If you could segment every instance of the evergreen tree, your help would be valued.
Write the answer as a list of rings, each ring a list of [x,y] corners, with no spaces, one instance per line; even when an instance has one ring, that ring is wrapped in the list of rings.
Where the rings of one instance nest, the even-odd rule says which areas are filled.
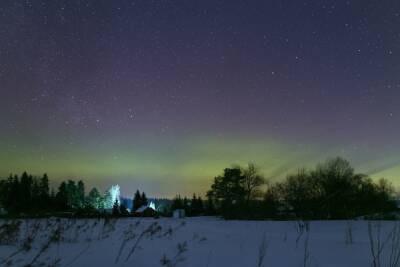
[[[226,168],[223,173],[223,175],[215,177],[211,189],[207,192],[207,196],[212,199],[212,203],[217,206],[218,209],[225,218],[236,218],[242,215],[246,210],[242,207],[245,202],[246,191],[244,187],[245,176],[244,176],[240,167],[234,167],[232,168]]]
[[[185,214],[190,214],[190,210],[189,201],[187,197],[185,196],[182,203],[183,203],[183,209],[185,210]]]
[[[76,183],[74,182],[76,181],[69,180],[68,179],[66,188],[67,190],[67,203],[69,208],[74,209],[78,207],[79,202],[79,198],[77,192],[78,192]]]
[[[141,194],[140,194],[139,190],[137,190],[134,196],[133,202],[133,206],[132,211],[133,212],[135,211],[143,205]]]
[[[100,195],[98,203],[98,209],[104,209],[106,208],[105,204],[106,200],[105,202],[105,196]]]
[[[7,180],[0,180],[0,206],[2,207],[4,205],[6,197],[7,197]]]
[[[113,207],[113,200],[110,190],[106,190],[104,195],[103,200],[104,209],[109,209]]]
[[[76,187],[77,193],[76,191],[77,197],[77,207],[82,208],[84,207],[85,201],[85,189],[83,181],[80,180],[77,184],[77,189]]]
[[[198,214],[198,203],[197,199],[196,194],[193,194],[193,196],[190,203],[190,208],[188,214],[190,216],[197,216]]]
[[[92,188],[88,195],[88,206],[95,209],[100,209],[102,205],[101,204],[101,200],[102,202],[101,196],[99,192],[96,188]]]
[[[112,214],[115,216],[119,216],[120,214],[120,210],[119,203],[118,199],[116,199],[113,205]]]
[[[41,202],[41,204],[45,204],[48,201],[49,197],[49,180],[47,174],[45,173],[40,180],[39,185],[39,191]]]
[[[148,205],[148,200],[145,193],[143,192],[142,191],[141,199],[142,207],[144,205]]]
[[[201,197],[198,197],[197,202],[197,210],[198,214],[196,215],[202,215],[204,212],[204,206],[203,201]]]
[[[68,209],[68,196],[67,185],[65,181],[63,181],[60,185],[58,189],[58,191],[55,197],[57,209],[61,210],[65,210]]]
[[[216,210],[214,205],[213,198],[208,194],[207,193],[207,197],[205,209],[205,214],[208,215],[214,215],[216,214]]]
[[[181,209],[183,209],[184,208],[182,199],[180,195],[178,194],[173,200],[171,207],[172,210]]]
[[[19,212],[24,212],[30,209],[31,205],[31,198],[32,180],[32,176],[28,176],[27,172],[24,172],[21,177],[20,181],[19,188],[17,188],[18,195],[17,210]]]
[[[54,188],[51,188],[50,192],[49,201],[49,209],[52,210],[56,208],[57,207],[56,202],[56,194]]]
[[[5,206],[8,212],[13,213],[17,211],[17,203],[19,191],[19,180],[17,175],[12,176],[11,174],[10,176],[5,187],[6,196],[4,196],[5,201],[4,199]]]
[[[40,191],[39,184],[37,179],[33,179],[32,184],[31,198],[32,204],[32,209],[36,211],[46,209],[45,203],[40,203]]]

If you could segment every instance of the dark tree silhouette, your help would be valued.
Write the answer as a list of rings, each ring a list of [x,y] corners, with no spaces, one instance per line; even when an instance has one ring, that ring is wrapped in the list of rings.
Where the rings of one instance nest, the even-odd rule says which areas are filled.
[[[32,180],[32,176],[30,176],[25,172],[24,172],[21,177],[19,187],[17,190],[18,194],[17,203],[17,211],[20,212],[26,211],[30,209],[31,205],[31,200],[32,194],[31,196]]]
[[[203,201],[202,201],[201,197],[196,197],[196,194],[193,194],[193,196],[190,203],[191,203],[189,211],[189,216],[198,216],[204,213]]]
[[[120,211],[119,201],[116,199],[113,205],[112,214],[115,216],[119,216],[121,214]]]
[[[260,188],[264,183],[265,185],[265,178],[260,174],[258,169],[253,163],[249,163],[247,167],[247,168],[242,169],[242,172],[244,177],[243,181],[243,185],[245,193],[245,197],[246,205],[249,206],[251,200],[253,200],[262,195]]]
[[[287,209],[291,209],[295,212],[297,217],[306,218],[335,219],[341,219],[352,218],[356,216],[385,211],[391,210],[395,209],[394,201],[390,198],[391,192],[391,187],[387,182],[382,191],[379,190],[379,185],[375,184],[368,176],[360,174],[354,174],[354,171],[349,162],[341,158],[336,158],[328,160],[322,164],[318,164],[315,170],[300,170],[297,174],[289,175],[283,183],[277,185],[280,189],[282,198]]]
[[[222,176],[218,176],[214,178],[214,182],[211,187],[211,191],[208,191],[208,195],[213,201],[217,206],[217,208],[221,214],[226,217],[237,217],[239,213],[243,212],[243,206],[245,198],[245,191],[243,185],[244,179],[245,179],[240,168],[238,166],[233,168],[226,168]]]
[[[134,196],[133,201],[133,205],[132,212],[136,211],[139,208],[143,205],[142,202],[141,194],[140,194],[139,190],[137,190]]]
[[[187,216],[210,215],[221,215],[228,219],[262,219],[266,218],[293,219],[343,219],[354,218],[362,215],[373,216],[397,210],[393,187],[387,180],[382,179],[376,182],[366,175],[355,173],[349,162],[341,158],[333,158],[319,164],[313,169],[301,169],[296,173],[288,175],[283,181],[268,185],[267,191],[261,194],[261,187],[264,183],[264,179],[253,164],[249,164],[246,168],[234,167],[224,169],[223,174],[214,178],[214,182],[207,194],[207,200],[204,204],[202,199],[194,194],[191,199],[177,195],[172,202],[171,209],[169,200],[163,201],[163,206],[167,208],[164,214],[170,214],[173,209],[185,209]],[[81,180],[77,183],[71,180],[61,182],[56,193],[49,188],[49,179],[46,173],[41,177],[35,177],[25,172],[20,177],[11,174],[8,179],[0,180],[0,207],[5,209],[10,215],[30,214],[39,215],[49,211],[62,212],[67,211],[71,214],[100,214],[92,209],[112,208],[114,216],[128,214],[126,202],[119,204],[117,199],[114,203],[109,191],[104,197],[94,187],[85,198],[85,185]],[[133,211],[148,203],[145,192],[141,193],[137,189],[133,202]]]
[[[49,181],[47,174],[45,173],[40,180],[39,184],[39,188],[40,200],[41,205],[45,205],[49,200],[50,196]]]
[[[58,188],[58,192],[56,194],[56,201],[57,209],[60,210],[64,210],[68,209],[68,197],[67,186],[66,182],[63,181]]]
[[[141,202],[142,206],[145,205],[147,205],[148,204],[148,200],[145,193],[143,191],[141,197]]]
[[[172,210],[181,209],[183,209],[184,208],[183,201],[180,195],[177,195],[173,200],[171,207]]]
[[[313,170],[300,169],[297,173],[288,175],[284,181],[269,186],[263,199],[259,199],[260,191],[260,186],[264,184],[264,180],[253,165],[249,164],[248,168],[243,169],[236,167],[225,169],[223,175],[215,177],[214,182],[207,194],[208,199],[206,209],[206,214],[210,214],[214,206],[217,212],[226,218],[279,218],[324,219],[340,219],[353,218],[357,216],[397,210],[393,197],[393,190],[391,185],[384,179],[375,184],[367,175],[355,174],[349,162],[341,158],[332,158],[320,164]]]
[[[80,208],[83,208],[85,205],[85,187],[83,181],[79,180],[81,181],[78,181],[76,189],[77,192],[76,193],[77,200],[76,206]]]
[[[216,213],[216,211],[214,203],[212,196],[212,194],[210,195],[208,191],[207,195],[207,199],[205,205],[205,214],[210,216],[211,215],[215,215]]]

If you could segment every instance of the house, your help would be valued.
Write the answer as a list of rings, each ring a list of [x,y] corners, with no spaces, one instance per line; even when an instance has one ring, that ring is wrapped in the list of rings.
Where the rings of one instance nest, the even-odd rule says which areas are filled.
[[[152,202],[151,201],[149,205],[144,205],[138,208],[133,214],[134,216],[141,217],[153,217],[158,215],[158,213],[155,208],[155,204]]]

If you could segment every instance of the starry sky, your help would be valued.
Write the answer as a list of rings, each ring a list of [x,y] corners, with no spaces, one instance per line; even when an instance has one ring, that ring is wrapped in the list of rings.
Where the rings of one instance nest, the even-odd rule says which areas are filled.
[[[350,160],[357,170],[376,178],[385,177],[400,186],[400,0],[319,1],[155,0],[129,1],[74,0],[70,1],[6,0],[0,2],[0,176],[26,171],[38,175],[47,172],[55,184],[65,179],[84,179],[88,187],[94,186],[103,189],[115,183],[121,184],[123,194],[129,196],[138,188],[153,196],[172,196],[176,194],[205,193],[213,178],[232,163],[245,164],[251,161],[258,165],[269,180],[276,181],[301,166],[310,166],[329,157],[342,156]]]

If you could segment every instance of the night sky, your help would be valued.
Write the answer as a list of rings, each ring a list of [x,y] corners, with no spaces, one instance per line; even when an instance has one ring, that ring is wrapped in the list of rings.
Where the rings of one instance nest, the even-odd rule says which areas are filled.
[[[0,176],[26,171],[38,175],[47,172],[55,184],[65,179],[85,179],[88,188],[95,185],[102,190],[114,183],[121,184],[123,194],[129,196],[138,188],[151,196],[172,196],[177,194],[205,193],[214,176],[233,163],[244,164],[250,161],[260,166],[266,177],[277,181],[300,166],[310,166],[331,156],[344,156],[360,171],[377,178],[385,177],[400,186],[400,0],[377,1],[233,1],[201,0],[86,1],[82,0],[48,1],[5,1],[0,2]]]

